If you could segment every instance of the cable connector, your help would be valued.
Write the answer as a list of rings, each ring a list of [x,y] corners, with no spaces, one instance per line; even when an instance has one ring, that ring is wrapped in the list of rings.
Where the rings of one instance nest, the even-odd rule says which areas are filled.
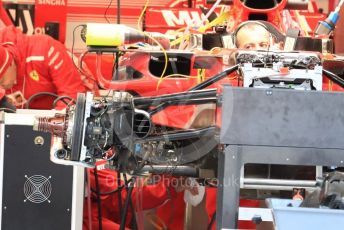
[[[318,35],[329,35],[335,28],[335,26],[339,18],[339,13],[340,9],[344,2],[344,0],[341,0],[338,4],[334,11],[333,10],[325,21],[319,21],[319,22],[315,31],[315,34]]]
[[[339,13],[337,12],[331,12],[327,19],[324,21],[319,21],[319,22],[315,31],[315,34],[318,35],[329,35],[335,28],[335,26],[339,18]]]

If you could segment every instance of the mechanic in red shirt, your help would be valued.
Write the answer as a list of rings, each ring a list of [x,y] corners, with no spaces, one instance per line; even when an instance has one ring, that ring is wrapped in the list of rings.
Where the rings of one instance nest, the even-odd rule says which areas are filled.
[[[105,169],[103,170],[97,170],[97,174],[99,186],[99,190],[101,199],[101,210],[102,220],[101,224],[103,230],[116,230],[120,229],[121,217],[122,214],[119,207],[119,198],[118,190],[120,192],[122,211],[127,197],[126,185],[122,179],[121,182],[122,189],[118,189],[117,179],[118,179],[117,171]],[[179,188],[177,188],[176,182],[181,181],[177,178],[155,175],[148,180],[148,184],[142,185],[141,189],[135,185],[131,197],[133,207],[135,211],[155,209],[164,206],[168,201],[172,201],[184,193],[177,192]],[[84,209],[83,230],[99,229],[96,184],[95,178],[93,169],[91,170],[89,176],[89,182],[90,190],[86,190],[91,194],[90,199],[90,204],[85,198]],[[134,217],[132,208],[129,207],[126,220],[126,229],[131,229]],[[156,224],[165,224],[162,220],[158,221],[158,213],[156,213],[153,218]],[[183,224],[181,219],[178,228],[172,228],[175,229],[182,229]],[[144,223],[141,222],[138,214],[137,224],[141,225]],[[183,212],[183,207],[177,206],[178,211]],[[145,214],[143,218],[147,220],[147,216]],[[170,214],[170,209],[166,211]]]
[[[85,92],[86,90],[80,75],[73,63],[73,61],[63,44],[46,35],[33,35],[29,36],[24,34],[13,26],[8,26],[0,31],[0,86],[7,90],[7,94],[15,95],[13,99],[17,107],[22,107],[31,96],[37,93],[47,92],[55,94],[59,96],[67,96],[75,99],[78,92]],[[51,109],[53,102],[57,97],[41,96],[36,98],[29,104],[29,108],[36,109]],[[64,106],[62,102],[58,102],[56,108],[63,108]]]

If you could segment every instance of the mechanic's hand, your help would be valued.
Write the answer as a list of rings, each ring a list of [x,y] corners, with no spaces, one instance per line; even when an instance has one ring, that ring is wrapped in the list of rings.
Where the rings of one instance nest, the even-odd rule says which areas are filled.
[[[15,92],[11,94],[8,94],[7,97],[10,103],[17,107],[23,106],[26,102],[27,101],[24,96],[22,92],[18,91]]]

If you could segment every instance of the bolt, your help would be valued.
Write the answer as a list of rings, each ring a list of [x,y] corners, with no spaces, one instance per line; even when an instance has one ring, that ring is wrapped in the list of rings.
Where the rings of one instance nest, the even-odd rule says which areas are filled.
[[[9,138],[11,136],[8,134],[7,133],[6,138]]]
[[[43,145],[44,143],[44,138],[42,136],[39,136],[35,137],[34,141],[35,145]]]
[[[64,149],[60,149],[55,152],[55,156],[59,159],[64,159],[66,157],[67,153],[68,152]]]
[[[70,212],[70,210],[71,209],[67,208],[67,212]]]

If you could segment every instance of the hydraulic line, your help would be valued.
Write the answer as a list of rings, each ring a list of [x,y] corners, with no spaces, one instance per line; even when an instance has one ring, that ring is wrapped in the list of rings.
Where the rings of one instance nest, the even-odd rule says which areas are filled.
[[[216,82],[221,80],[227,76],[228,75],[238,70],[240,65],[239,64],[234,66],[233,66],[216,75],[197,85],[189,89],[188,92],[191,91],[199,90],[204,89]],[[148,111],[151,116],[169,106],[171,104],[165,103],[163,103],[157,106],[153,109],[149,111]]]
[[[145,97],[135,98],[134,101],[135,106],[145,105],[154,106],[158,105],[162,103],[172,103],[175,101],[180,101],[187,100],[185,101],[196,99],[201,99],[209,97],[215,97],[216,95],[216,90],[214,89],[209,89],[207,90],[201,90],[186,92],[179,93],[154,97]]]
[[[332,81],[334,82],[343,88],[344,88],[344,80],[337,75],[327,70],[323,69],[323,74]]]

